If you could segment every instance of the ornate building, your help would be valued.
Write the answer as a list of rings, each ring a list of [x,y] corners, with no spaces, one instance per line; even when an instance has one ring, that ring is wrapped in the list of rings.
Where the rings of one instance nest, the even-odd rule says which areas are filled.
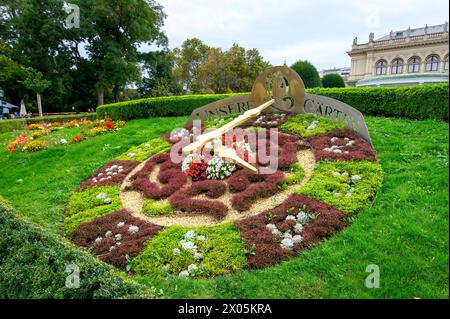
[[[409,28],[401,31],[392,31],[387,35],[374,40],[374,33],[369,34],[369,43],[358,44],[357,38],[354,39],[352,50],[347,52],[351,58],[351,71],[348,81],[350,85],[361,86],[391,86],[430,83],[448,82],[449,76],[449,25],[447,21],[445,24],[414,29]]]

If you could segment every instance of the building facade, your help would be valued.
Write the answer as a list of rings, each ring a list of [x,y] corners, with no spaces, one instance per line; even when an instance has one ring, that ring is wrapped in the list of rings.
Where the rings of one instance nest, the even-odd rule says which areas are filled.
[[[354,40],[351,51],[347,52],[351,59],[351,70],[348,80],[349,85],[362,86],[392,86],[431,83],[448,82],[449,66],[449,25],[447,21],[445,24],[414,29],[409,28],[401,31],[392,31],[387,35],[374,40],[374,33],[369,34],[369,43],[359,44],[356,37]]]
[[[325,69],[321,71],[320,72],[320,76],[321,78],[326,75],[331,74],[337,74],[341,76],[346,84],[347,86],[349,75],[350,77],[350,71],[351,71],[350,67],[343,67],[341,68]]]

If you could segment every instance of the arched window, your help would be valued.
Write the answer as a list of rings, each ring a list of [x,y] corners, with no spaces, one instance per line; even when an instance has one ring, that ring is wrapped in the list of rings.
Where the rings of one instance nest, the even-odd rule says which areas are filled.
[[[420,71],[420,58],[418,57],[412,57],[408,62],[408,72],[411,73],[415,73]]]
[[[444,65],[444,71],[449,71],[449,55],[447,54],[446,58],[445,56]]]
[[[438,69],[439,64],[439,60],[438,56],[434,55],[430,55],[426,60],[426,66],[425,70],[428,72],[437,71]]]
[[[403,60],[399,58],[395,59],[394,59],[392,63],[391,72],[393,74],[399,74],[403,73]]]
[[[387,62],[385,60],[381,60],[376,63],[376,75],[386,75],[387,69]]]

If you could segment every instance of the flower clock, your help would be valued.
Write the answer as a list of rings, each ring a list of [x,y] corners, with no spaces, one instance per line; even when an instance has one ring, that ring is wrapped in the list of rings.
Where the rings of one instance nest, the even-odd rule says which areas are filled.
[[[247,268],[263,268],[293,258],[301,258],[301,251],[309,249],[347,227],[358,213],[371,204],[382,183],[383,173],[371,144],[355,132],[332,120],[307,114],[293,115],[281,113],[257,114],[237,124],[242,134],[225,134],[220,128],[234,122],[228,117],[207,121],[201,129],[182,129],[135,146],[93,173],[71,196],[66,207],[64,227],[68,237],[75,243],[86,248],[103,260],[130,274],[162,279],[173,277],[188,278],[202,278],[227,274]],[[178,151],[172,151],[184,138],[190,142]],[[275,166],[262,155],[269,153],[276,158]],[[205,129],[210,129],[221,134],[211,139]],[[205,143],[197,143],[198,132]],[[256,139],[250,141],[251,132]],[[174,154],[180,156],[179,160],[174,159]]]

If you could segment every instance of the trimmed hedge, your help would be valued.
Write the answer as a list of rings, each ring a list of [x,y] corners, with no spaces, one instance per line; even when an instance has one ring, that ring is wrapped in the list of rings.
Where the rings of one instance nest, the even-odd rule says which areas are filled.
[[[339,100],[354,107],[366,115],[407,118],[412,119],[435,119],[449,121],[449,84],[437,84],[432,85],[401,87],[359,88],[352,87],[342,88],[322,88],[308,89],[307,93],[322,95]],[[219,100],[236,95],[237,94],[223,94],[219,95],[194,95],[150,98],[112,104],[104,105],[97,108],[98,117],[110,116],[115,120],[120,119],[127,120],[139,118],[174,116],[189,116],[194,109]]]
[[[395,87],[363,88],[350,87],[346,88],[313,89],[307,91],[308,93],[326,96],[343,102],[357,109],[365,115],[406,118],[411,119],[420,120],[424,119],[449,120],[449,85],[448,84],[442,84],[415,86]]]
[[[87,113],[85,114],[64,115],[58,116],[48,116],[25,119],[0,120],[0,133],[10,132],[14,130],[20,130],[25,129],[27,125],[31,124],[45,122],[45,123],[60,122],[64,122],[84,118],[88,119],[93,120],[97,119],[97,113]]]
[[[110,266],[101,262],[88,253],[76,247],[57,235],[47,231],[36,225],[22,220],[12,208],[0,196],[0,298],[121,298],[138,298],[153,297],[152,292],[147,290],[142,286],[126,278]],[[68,275],[65,268],[70,264],[76,264],[80,271],[80,288],[66,288],[65,282]]]
[[[97,113],[99,117],[103,117],[107,116],[116,119],[130,120],[132,119],[154,117],[181,116],[190,115],[194,109],[216,101],[234,96],[240,94],[219,94],[215,95],[190,95],[166,97],[149,98],[104,105],[97,108]]]

